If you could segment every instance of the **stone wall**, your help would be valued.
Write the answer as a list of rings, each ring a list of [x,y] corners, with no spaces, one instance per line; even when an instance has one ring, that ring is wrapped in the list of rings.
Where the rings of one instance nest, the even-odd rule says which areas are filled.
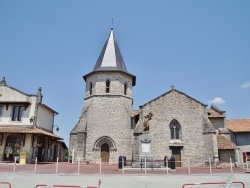
[[[202,104],[188,96],[176,90],[172,89],[171,91],[142,106],[140,116],[143,117],[149,113],[149,112],[153,113],[153,117],[149,124],[150,124],[150,129],[149,133],[152,138],[151,147],[151,151],[153,159],[162,159],[166,156],[170,157],[172,154],[172,147],[178,147],[181,148],[181,159],[183,162],[183,166],[187,166],[187,161],[188,157],[191,161],[193,159],[197,160],[196,165],[200,165],[204,164],[205,156],[205,142],[203,134],[204,125],[203,118],[205,111],[205,105]],[[175,119],[180,123],[181,127],[181,138],[178,140],[171,140],[170,133],[170,122]],[[206,138],[206,143],[213,142],[212,136]],[[143,118],[141,118],[140,122],[142,127]],[[211,153],[215,152],[212,149]],[[174,144],[178,142],[177,146]]]
[[[117,73],[107,72],[98,72],[92,74],[87,78],[86,83],[85,94],[85,98],[87,98],[91,96],[90,93],[89,88],[90,90],[89,84],[91,81],[92,85],[92,95],[107,95],[106,91],[106,80],[110,80],[110,92],[108,95],[122,95],[128,97],[132,99],[132,76],[130,76],[126,74],[121,72]],[[127,93],[128,94],[124,95],[124,84],[127,83]]]
[[[210,122],[211,122],[215,129],[224,128],[225,126],[225,122],[224,118],[209,118]]]
[[[110,144],[110,163],[114,163],[118,161],[118,157],[121,153],[126,156],[128,160],[131,160],[132,154],[132,132],[131,127],[132,105],[132,76],[119,72],[100,72],[92,74],[87,77],[86,82],[85,100],[83,106],[81,115],[79,121],[72,131],[70,140],[71,146],[77,148],[76,155],[81,156],[82,152],[84,158],[97,163],[100,159],[100,148],[95,148],[95,144],[102,138],[106,137],[111,140]],[[106,80],[110,79],[110,92],[106,94]],[[86,137],[81,141],[82,138],[77,134],[81,131],[86,132]],[[92,95],[90,95],[89,88],[90,81],[92,84]],[[125,96],[124,92],[124,84],[127,83],[127,91]]]

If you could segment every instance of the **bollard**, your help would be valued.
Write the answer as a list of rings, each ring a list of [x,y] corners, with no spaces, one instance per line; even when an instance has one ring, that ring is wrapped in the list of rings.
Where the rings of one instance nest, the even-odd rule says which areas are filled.
[[[14,168],[13,172],[16,172],[16,155],[14,158]]]
[[[190,159],[188,157],[188,172],[190,175]]]
[[[57,158],[56,169],[56,173],[58,173],[58,156]]]
[[[100,175],[102,172],[102,158],[100,158]]]
[[[121,154],[118,159],[118,169],[122,169],[123,168],[122,165],[122,160],[123,158]]]
[[[36,156],[35,162],[34,173],[36,173],[37,165],[37,158]]]
[[[247,172],[248,170],[248,161],[246,159],[247,167]]]
[[[230,156],[230,161],[231,169],[231,173],[233,173],[233,169],[232,166],[233,168],[232,161],[231,157]]]
[[[145,165],[145,175],[146,173],[146,169],[147,165],[146,161],[147,163],[147,159],[146,158],[144,159]]]
[[[211,164],[211,159],[209,157],[209,163],[210,173],[212,173]]]
[[[72,150],[72,165],[74,162],[74,147]]]
[[[80,156],[78,159],[78,175],[80,172]]]

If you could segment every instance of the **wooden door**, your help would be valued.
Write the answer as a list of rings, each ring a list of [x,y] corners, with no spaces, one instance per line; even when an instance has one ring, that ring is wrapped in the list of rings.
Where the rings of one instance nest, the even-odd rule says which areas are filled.
[[[181,161],[180,163],[181,159],[181,152],[180,148],[173,148],[172,150],[172,154],[175,158],[176,163],[175,161],[176,168],[177,167],[181,167]]]
[[[109,145],[105,143],[101,146],[101,154],[102,162],[109,162]]]

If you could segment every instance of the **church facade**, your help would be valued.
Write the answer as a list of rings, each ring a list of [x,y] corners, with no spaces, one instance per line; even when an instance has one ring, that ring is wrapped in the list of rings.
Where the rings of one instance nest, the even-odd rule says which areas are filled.
[[[94,162],[99,162],[101,157],[103,162],[116,163],[120,155],[126,156],[126,160],[141,160],[145,151],[149,154],[148,158],[155,160],[162,160],[165,156],[169,157],[174,156],[177,161],[181,161],[178,166],[186,166],[188,159],[193,159],[196,166],[203,165],[205,160],[218,158],[221,153],[226,153],[236,161],[237,148],[225,134],[225,113],[214,106],[208,109],[206,105],[171,86],[169,91],[140,106],[140,110],[133,110],[133,88],[136,84],[136,77],[127,70],[114,34],[114,30],[112,28],[106,42],[94,67],[93,71],[83,76],[86,83],[85,96],[81,114],[79,120],[70,133],[70,148],[74,150],[75,159],[86,160]],[[226,149],[220,146],[220,135],[227,140],[222,143],[227,145]]]

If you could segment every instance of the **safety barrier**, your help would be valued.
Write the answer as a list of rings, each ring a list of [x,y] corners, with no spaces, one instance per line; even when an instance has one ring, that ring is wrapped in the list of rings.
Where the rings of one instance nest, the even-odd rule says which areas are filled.
[[[0,182],[0,184],[4,184],[9,186],[9,188],[11,188],[11,184],[7,182]]]
[[[241,184],[242,186],[242,188],[245,188],[245,186],[243,182],[205,182],[203,183],[187,183],[182,186],[182,188],[187,187],[185,186],[200,185],[217,185],[215,184],[219,185],[217,184],[221,185],[228,184],[226,185],[237,184]]]
[[[101,182],[101,181],[99,178],[98,185],[99,186],[84,186],[70,185],[63,185],[57,184],[53,185],[41,184],[36,185],[36,187],[34,188],[43,187],[52,187],[65,188],[63,187],[68,188],[100,188]]]

